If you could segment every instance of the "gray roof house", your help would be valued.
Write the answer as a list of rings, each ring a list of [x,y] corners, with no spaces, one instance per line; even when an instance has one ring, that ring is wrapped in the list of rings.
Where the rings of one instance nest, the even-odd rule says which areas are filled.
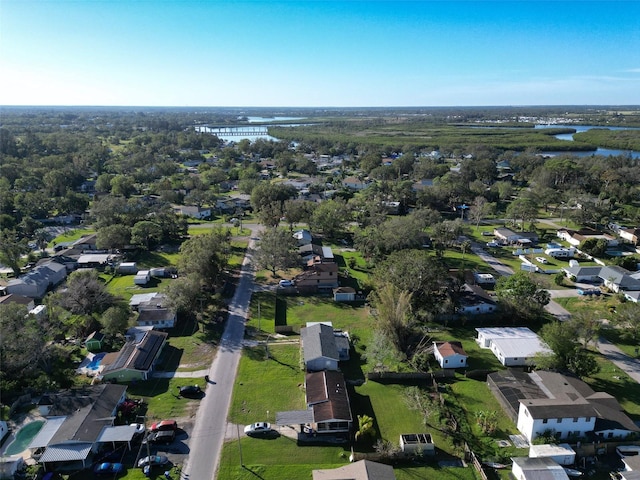
[[[312,470],[312,480],[395,480],[396,477],[392,466],[367,460],[361,460],[356,462],[332,469]]]
[[[49,289],[59,284],[66,278],[67,270],[65,266],[55,262],[50,262],[45,264],[37,266],[29,272],[15,279],[10,280],[5,288],[7,293],[21,295],[32,298],[38,299],[43,298]]]
[[[601,266],[575,266],[563,267],[562,270],[568,278],[575,277],[577,282],[591,282],[601,280],[599,275],[602,268]]]
[[[80,469],[88,467],[93,461],[92,457],[98,451],[104,432],[114,428],[119,430],[117,440],[125,442],[132,440],[136,427],[125,427],[126,432],[120,427],[113,427],[118,407],[125,399],[127,386],[122,385],[103,384],[54,394],[46,395],[47,401],[42,403],[41,410],[47,420],[41,429],[28,446],[33,455],[44,467],[47,472],[63,465]]]
[[[333,331],[333,327],[325,324],[317,323],[301,329],[301,337],[305,366],[308,371],[338,370],[339,355],[336,345]]]
[[[631,290],[640,290],[640,280],[634,278],[628,270],[618,266],[613,265],[611,266],[606,266],[602,267],[599,275],[606,287],[615,292]]]

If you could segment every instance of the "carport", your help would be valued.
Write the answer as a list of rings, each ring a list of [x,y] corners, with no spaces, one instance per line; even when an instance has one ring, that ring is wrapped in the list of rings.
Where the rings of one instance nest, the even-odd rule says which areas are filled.
[[[122,426],[105,426],[96,440],[96,443],[111,443],[114,449],[116,448],[116,442],[126,442],[129,449],[131,449],[131,442],[136,433],[136,425],[126,425]]]
[[[313,410],[309,409],[307,410],[296,410],[292,411],[276,412],[276,420],[275,424],[280,427],[283,426],[290,426],[299,425],[302,432],[304,427],[303,426],[312,424],[314,420],[313,414]]]

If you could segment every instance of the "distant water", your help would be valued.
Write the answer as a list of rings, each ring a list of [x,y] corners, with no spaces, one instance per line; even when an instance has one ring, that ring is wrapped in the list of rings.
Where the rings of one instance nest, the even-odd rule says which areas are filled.
[[[633,158],[640,158],[640,152],[629,150],[622,150],[602,148],[598,147],[596,151],[567,151],[545,152],[543,153],[550,155],[554,155],[571,154],[576,156],[583,157],[594,155],[608,156],[629,155]],[[587,125],[536,125],[535,129],[554,128],[571,128],[576,130],[576,133],[579,133],[594,129],[625,130],[640,130],[640,128],[626,127],[614,127]],[[555,135],[555,138],[566,141],[574,141],[573,133],[563,134]]]

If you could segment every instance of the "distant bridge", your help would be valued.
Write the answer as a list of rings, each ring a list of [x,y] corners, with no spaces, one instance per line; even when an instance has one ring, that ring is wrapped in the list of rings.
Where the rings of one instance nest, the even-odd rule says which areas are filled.
[[[264,126],[246,126],[241,126],[216,127],[206,126],[200,126],[196,127],[196,131],[210,133],[219,136],[238,136],[247,137],[249,136],[268,135],[268,127]]]

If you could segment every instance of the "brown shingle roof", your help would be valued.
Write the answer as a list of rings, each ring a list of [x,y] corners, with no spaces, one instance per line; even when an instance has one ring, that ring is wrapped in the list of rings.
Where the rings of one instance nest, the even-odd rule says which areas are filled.
[[[346,384],[342,373],[333,371],[322,371],[318,372],[307,373],[306,378],[306,387],[307,405],[314,409],[314,422],[325,422],[331,420],[335,420],[352,421],[352,418]]]

